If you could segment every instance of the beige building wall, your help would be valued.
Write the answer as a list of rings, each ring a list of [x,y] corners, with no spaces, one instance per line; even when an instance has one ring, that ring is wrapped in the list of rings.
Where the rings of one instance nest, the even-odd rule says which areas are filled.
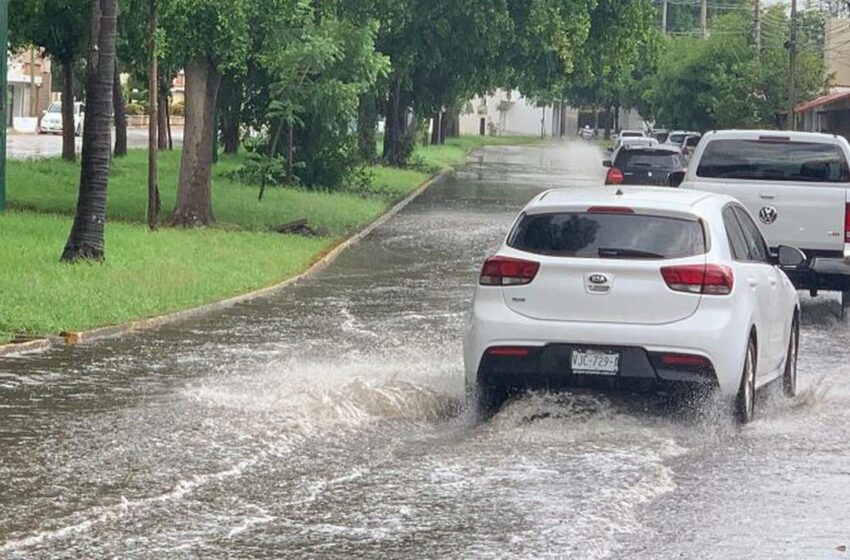
[[[8,57],[7,89],[7,95],[10,102],[7,126],[13,126],[16,119],[38,119],[51,102],[51,89],[52,85],[51,62],[48,57],[43,57],[38,50],[25,50]]]
[[[826,22],[825,41],[825,61],[829,72],[834,75],[835,86],[850,86],[850,19],[844,18],[831,18]]]

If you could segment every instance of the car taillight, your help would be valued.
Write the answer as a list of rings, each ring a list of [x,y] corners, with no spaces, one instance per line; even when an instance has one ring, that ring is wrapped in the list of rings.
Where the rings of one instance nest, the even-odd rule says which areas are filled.
[[[483,265],[479,281],[481,285],[492,286],[498,286],[525,285],[531,283],[539,271],[540,263],[536,262],[513,258],[496,256],[489,259]]]
[[[511,346],[498,346],[488,348],[486,352],[488,356],[507,357],[528,357],[531,353],[531,348],[527,347]]]
[[[850,243],[850,203],[845,204],[845,243]]]
[[[732,270],[727,266],[712,264],[705,265],[689,265],[665,267],[661,269],[662,276],[670,289],[676,291],[696,294],[713,295],[727,295],[731,293],[734,285],[734,278]]]
[[[609,168],[606,178],[606,185],[616,185],[624,183],[624,175],[622,171],[616,168]]]
[[[698,355],[684,354],[660,354],[660,360],[663,365],[672,366],[704,367],[710,365],[710,362],[704,357]]]

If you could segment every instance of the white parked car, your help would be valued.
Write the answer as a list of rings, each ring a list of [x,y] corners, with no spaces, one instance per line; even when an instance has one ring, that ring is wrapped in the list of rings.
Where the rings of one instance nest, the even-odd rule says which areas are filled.
[[[665,144],[670,144],[679,147],[681,147],[683,141],[689,136],[702,136],[699,132],[694,131],[674,130],[668,134]]]
[[[797,292],[779,265],[800,265],[806,258],[799,250],[784,246],[774,259],[749,213],[733,198],[722,195],[648,187],[596,188],[550,190],[536,197],[523,209],[501,247],[483,266],[474,299],[464,345],[467,387],[484,412],[495,410],[513,393],[527,389],[567,386],[607,386],[664,391],[678,387],[715,388],[735,403],[736,416],[743,424],[752,420],[755,390],[781,377],[787,395],[796,392],[796,365],[799,334],[799,302]]]
[[[61,134],[63,130],[62,102],[53,102],[43,114],[40,128],[40,132],[44,134]],[[83,128],[85,115],[85,105],[81,102],[74,102],[74,108],[75,136],[81,136]]]

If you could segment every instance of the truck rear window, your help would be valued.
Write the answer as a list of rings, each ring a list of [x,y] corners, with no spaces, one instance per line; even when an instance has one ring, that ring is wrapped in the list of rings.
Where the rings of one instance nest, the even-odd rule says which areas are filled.
[[[508,245],[518,250],[545,255],[584,258],[640,259],[673,259],[702,254],[706,252],[706,242],[702,224],[696,220],[692,220],[637,214],[617,214],[568,212],[526,215],[521,219],[509,237]]]
[[[710,140],[703,153],[697,171],[697,176],[707,178],[742,179],[793,182],[836,183],[850,182],[850,170],[845,156],[840,146],[822,143],[751,140],[730,140]]]

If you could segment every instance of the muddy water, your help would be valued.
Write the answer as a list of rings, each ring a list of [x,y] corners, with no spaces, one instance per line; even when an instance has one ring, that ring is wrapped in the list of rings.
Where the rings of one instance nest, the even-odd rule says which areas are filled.
[[[660,400],[580,394],[532,395],[512,403],[488,423],[477,425],[464,407],[459,337],[478,265],[499,241],[520,206],[543,188],[600,183],[602,155],[586,144],[486,150],[446,183],[436,186],[317,277],[269,297],[207,317],[116,340],[29,357],[0,359],[0,558],[301,558],[305,557],[466,558],[841,558],[836,548],[850,539],[848,329],[836,320],[834,300],[806,301],[800,397],[792,402],[766,394],[756,423],[740,432],[714,411],[681,414]]]

